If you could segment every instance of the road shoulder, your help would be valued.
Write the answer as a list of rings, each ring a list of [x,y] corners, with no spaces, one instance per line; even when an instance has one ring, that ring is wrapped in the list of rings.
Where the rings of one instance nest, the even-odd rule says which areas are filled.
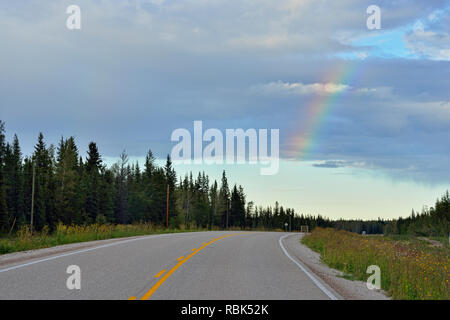
[[[367,287],[365,282],[359,281],[354,281],[343,278],[343,272],[330,268],[320,261],[320,254],[313,251],[304,245],[300,243],[300,239],[304,234],[299,233],[297,234],[293,234],[285,238],[283,242],[290,255],[297,260],[320,280],[338,294],[338,297],[346,300],[387,300],[391,299],[382,291],[370,290]]]
[[[20,263],[25,263],[37,259],[45,258],[53,256],[67,253],[71,252],[110,244],[127,240],[135,239],[139,238],[150,237],[147,235],[143,236],[138,236],[100,240],[73,243],[61,245],[38,249],[29,250],[25,251],[21,251],[0,255],[0,268]]]

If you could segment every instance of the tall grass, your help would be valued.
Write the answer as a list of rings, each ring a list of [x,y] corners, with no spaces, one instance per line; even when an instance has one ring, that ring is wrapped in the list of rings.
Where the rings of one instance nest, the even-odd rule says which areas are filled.
[[[49,229],[45,226],[41,232],[31,234],[29,226],[22,226],[14,236],[9,236],[0,240],[0,254],[43,248],[72,243],[125,237],[145,235],[161,233],[186,232],[193,231],[202,231],[199,229],[188,229],[184,228],[178,229],[168,229],[148,223],[141,223],[125,225],[103,224],[94,224],[82,226],[78,225],[64,225],[60,222],[53,233],[49,233]]]
[[[123,225],[119,224],[104,224],[76,225],[66,225],[59,223],[56,227],[54,232],[50,233],[48,227],[44,227],[39,233],[34,232],[32,236],[29,226],[22,226],[15,235],[6,235],[0,238],[0,255],[13,252],[37,249],[73,243],[125,237],[165,233],[191,232],[198,231],[207,231],[210,229],[195,227],[188,228],[183,225],[176,229],[172,228],[166,229],[165,227],[148,223],[139,223]],[[226,231],[242,231],[243,229],[239,227],[229,227]],[[269,231],[263,228],[252,229],[247,228],[244,230],[259,231]],[[216,231],[225,230],[213,225],[211,230]],[[272,231],[282,231],[281,229],[277,229]]]
[[[379,237],[363,236],[358,234],[327,228],[328,229],[316,228],[313,232],[302,239],[302,243],[321,254],[322,261],[328,265],[365,282],[369,276],[366,272],[368,265],[379,265],[381,272],[381,288],[388,292],[394,299],[450,299],[450,258],[449,247],[436,248],[430,247],[419,241],[398,240],[386,239]]]

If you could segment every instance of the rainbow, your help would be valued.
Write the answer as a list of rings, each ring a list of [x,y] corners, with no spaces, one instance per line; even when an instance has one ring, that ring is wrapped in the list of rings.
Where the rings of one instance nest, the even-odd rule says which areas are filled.
[[[320,129],[335,105],[338,98],[342,97],[345,94],[346,90],[338,90],[333,93],[328,93],[316,94],[308,104],[306,108],[306,115],[302,111],[302,118],[300,121],[301,125],[299,126],[301,129],[294,132],[290,145],[293,145],[295,151],[294,158],[300,160],[305,159],[305,156],[312,150],[313,146],[317,144],[318,137]],[[324,78],[322,83],[345,84],[355,75],[356,71],[355,65],[346,66],[342,64],[337,64]]]

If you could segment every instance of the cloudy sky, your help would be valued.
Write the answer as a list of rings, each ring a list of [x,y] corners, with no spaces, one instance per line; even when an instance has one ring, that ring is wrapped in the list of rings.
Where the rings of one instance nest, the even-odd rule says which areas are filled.
[[[193,131],[193,120],[202,120],[204,128],[269,128],[280,129],[280,172],[273,176],[260,176],[258,167],[253,165],[179,166],[178,172],[203,170],[218,178],[222,169],[228,170],[231,180],[243,184],[249,199],[265,205],[279,200],[283,205],[296,208],[300,212],[320,214],[334,218],[366,218],[407,216],[412,208],[421,209],[423,205],[431,205],[450,185],[450,6],[447,1],[281,0],[82,0],[60,1],[25,0],[0,2],[0,119],[5,120],[8,138],[17,132],[25,155],[31,153],[39,131],[43,131],[47,143],[56,143],[61,136],[74,136],[83,154],[90,140],[96,141],[105,160],[112,162],[124,148],[133,159],[142,159],[149,147],[162,159],[174,145],[170,140],[171,132],[179,127]],[[381,7],[381,30],[368,30],[366,8],[374,2]],[[68,30],[66,7],[75,3],[81,7],[81,30]]]

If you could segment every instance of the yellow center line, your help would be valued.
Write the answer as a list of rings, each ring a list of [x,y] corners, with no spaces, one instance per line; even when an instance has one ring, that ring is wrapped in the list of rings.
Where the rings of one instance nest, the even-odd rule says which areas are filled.
[[[229,237],[235,235],[239,235],[237,234],[228,234],[230,235],[225,235],[212,240],[194,251],[185,258],[179,262],[161,278],[158,281],[140,300],[148,300],[165,281],[182,265],[200,251],[204,249],[206,247],[214,242],[224,238]]]
[[[196,251],[197,249],[198,248],[193,248],[192,251]]]
[[[162,270],[157,274],[153,277],[155,278],[159,278],[162,274],[165,274],[163,273],[167,270],[164,269]]]
[[[178,261],[182,260],[184,257],[185,256],[181,256],[176,260]]]
[[[135,300],[138,298],[135,296],[131,296],[131,297],[127,299],[129,300]]]

